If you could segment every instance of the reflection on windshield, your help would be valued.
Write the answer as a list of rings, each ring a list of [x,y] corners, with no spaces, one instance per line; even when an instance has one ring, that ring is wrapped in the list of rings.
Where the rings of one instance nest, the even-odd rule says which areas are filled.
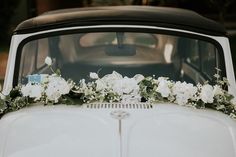
[[[218,56],[218,49],[211,43],[197,39],[162,34],[125,32],[95,32],[93,33],[83,33],[63,35],[56,36],[34,40],[25,44],[22,50],[19,74],[19,82],[23,82],[24,78],[28,75],[36,73],[46,74],[51,72],[46,65],[45,67],[44,58],[49,55],[53,60],[53,67],[62,69],[61,70],[63,77],[78,80],[83,78],[88,79],[89,72],[99,72],[101,77],[115,70],[125,76],[132,77],[136,74],[142,74],[145,76],[164,76],[177,81],[178,80],[194,83],[203,82],[212,78],[215,72],[215,67],[219,67]]]

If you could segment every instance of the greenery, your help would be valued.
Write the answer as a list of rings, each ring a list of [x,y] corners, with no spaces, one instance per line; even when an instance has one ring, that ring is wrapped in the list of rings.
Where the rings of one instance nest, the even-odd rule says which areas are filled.
[[[16,111],[22,108],[30,106],[37,102],[41,102],[45,105],[55,105],[59,104],[76,105],[82,105],[83,103],[104,102],[138,103],[143,102],[157,103],[164,102],[172,103],[183,106],[187,106],[199,109],[207,108],[219,111],[226,114],[235,119],[236,119],[236,103],[235,98],[224,89],[229,85],[226,78],[221,79],[219,74],[215,74],[216,81],[216,85],[211,85],[206,82],[205,84],[199,84],[196,86],[190,83],[182,82],[178,81],[176,82],[164,77],[155,78],[154,76],[146,77],[139,74],[136,75],[132,78],[124,77],[120,74],[114,71],[110,74],[108,74],[101,78],[95,73],[91,72],[90,75],[91,81],[87,82],[83,79],[76,83],[72,80],[66,80],[61,77],[59,70],[54,71],[51,66],[52,62],[51,57],[46,57],[45,62],[54,73],[51,75],[31,75],[29,81],[26,85],[20,85],[11,90],[11,92],[7,96],[2,95],[2,99],[0,99],[0,116],[1,116],[9,112]],[[31,78],[37,78],[36,81]]]

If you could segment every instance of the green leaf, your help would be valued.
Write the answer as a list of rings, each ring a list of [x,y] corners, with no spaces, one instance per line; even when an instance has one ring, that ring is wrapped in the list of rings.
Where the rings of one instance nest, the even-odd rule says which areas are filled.
[[[56,73],[58,76],[61,76],[61,72],[59,68],[58,70],[57,68]]]
[[[17,88],[16,88],[12,90],[11,91],[9,95],[11,99],[14,99],[18,97],[21,97],[22,95],[19,89]]]
[[[1,99],[0,100],[0,115],[2,115],[7,109],[7,105],[5,101]]]
[[[16,97],[9,105],[10,112],[11,111],[15,111],[25,107],[29,105],[28,98],[26,97]]]

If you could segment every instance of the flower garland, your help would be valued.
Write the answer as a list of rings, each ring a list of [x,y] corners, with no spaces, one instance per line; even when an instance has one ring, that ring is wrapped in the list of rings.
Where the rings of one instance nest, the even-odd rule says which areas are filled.
[[[120,74],[114,71],[112,73],[100,78],[97,73],[90,72],[90,82],[86,83],[84,78],[77,83],[71,80],[66,80],[62,78],[59,71],[55,72],[52,68],[52,61],[50,57],[46,57],[45,62],[54,73],[50,75],[41,74],[43,75],[31,75],[27,84],[25,85],[20,85],[11,90],[10,94],[1,99],[0,100],[0,116],[12,111],[15,111],[33,104],[33,103],[40,102],[46,105],[66,104],[71,105],[80,105],[84,103],[101,102],[117,102],[126,103],[149,102],[169,102],[184,106],[188,106],[200,109],[206,108],[210,108],[224,113],[235,119],[236,119],[236,105],[235,98],[224,89],[224,86],[228,85],[227,79],[220,80],[219,74],[214,76],[217,78],[216,85],[213,86],[207,83],[194,86],[193,84],[179,81],[176,82],[164,77],[155,78],[154,76],[150,77],[145,77],[139,73],[132,78],[124,77]]]

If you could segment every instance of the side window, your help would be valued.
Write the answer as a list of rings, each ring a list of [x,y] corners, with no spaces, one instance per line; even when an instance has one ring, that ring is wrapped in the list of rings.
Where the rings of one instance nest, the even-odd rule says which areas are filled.
[[[200,42],[199,47],[200,45],[200,51],[202,60],[201,63],[202,72],[207,76],[210,78],[213,78],[214,73],[215,75],[216,61],[216,56],[217,50],[213,44],[205,42],[201,41],[203,42]]]
[[[185,66],[184,72],[187,73],[186,75],[194,80],[198,80],[199,82],[203,82],[207,80],[211,81],[216,71],[216,67],[219,68],[218,66],[220,66],[217,61],[218,59],[219,61],[217,48],[211,43],[206,41],[202,41],[195,39],[189,39],[187,42],[185,38],[184,41],[183,48],[185,52],[184,57],[185,63],[187,63],[187,67]]]
[[[216,62],[216,55],[217,51],[216,47],[212,44],[208,42],[196,40],[190,40],[192,41],[187,44],[186,43],[187,50],[185,58],[187,63],[194,67],[209,78],[212,78],[215,73],[215,68],[217,67]]]
[[[193,66],[194,67],[198,69],[200,69],[200,58],[199,47],[199,43],[198,45],[199,41],[197,40],[191,40],[191,42],[189,42],[189,46],[188,44],[189,50],[186,55],[186,62]]]

